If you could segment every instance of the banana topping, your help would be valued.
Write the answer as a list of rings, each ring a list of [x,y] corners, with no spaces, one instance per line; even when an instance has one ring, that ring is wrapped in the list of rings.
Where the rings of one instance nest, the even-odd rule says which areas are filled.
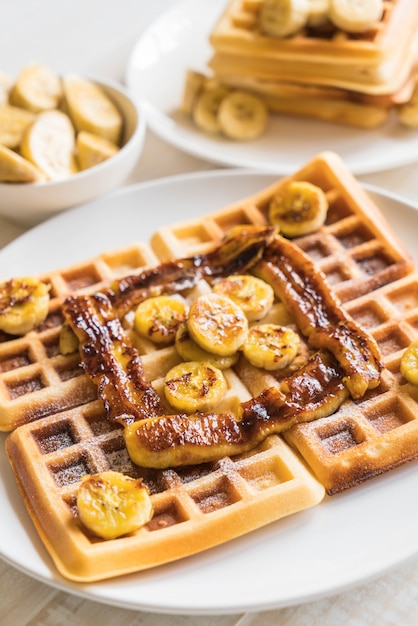
[[[213,288],[213,292],[227,297],[234,301],[243,311],[250,322],[258,321],[265,317],[272,307],[274,299],[274,292],[271,286],[264,281],[254,276],[248,274],[246,275],[235,275],[224,278],[214,284]]]
[[[247,339],[243,347],[243,354],[253,366],[269,370],[274,370],[283,369],[290,365],[296,356],[300,346],[300,340],[298,335],[292,329],[275,324],[260,324],[252,327],[249,331]]]
[[[263,0],[260,16],[260,29],[267,35],[280,38],[289,36],[294,34],[306,25],[310,12],[310,4],[309,0]]]
[[[235,353],[242,345],[247,337],[248,327],[248,321],[241,308],[229,298],[219,294],[211,293],[199,297],[191,304],[188,321],[188,329],[192,338],[205,350],[221,356],[229,356]]]
[[[400,369],[402,376],[409,382],[415,385],[418,385],[418,340],[415,340],[408,346],[403,355],[401,360]]]
[[[186,320],[188,308],[184,300],[174,296],[166,296],[162,295],[147,299],[138,305],[135,314],[134,327],[137,333],[142,337],[150,340],[159,345],[166,345],[174,343],[177,330],[180,324]]]
[[[227,384],[222,371],[208,362],[194,361],[183,362],[173,367],[167,374],[164,381],[164,390],[165,396],[170,405],[179,411],[189,413],[209,411],[216,407],[223,398],[227,390]]]
[[[0,330],[6,333],[14,335],[22,335],[32,330],[44,321],[48,313],[49,299],[49,285],[30,277],[11,279],[0,284]]]
[[[270,203],[269,210],[269,219],[271,223],[279,226],[281,234],[289,238],[297,237],[311,233],[319,229],[324,223],[326,219],[328,208],[328,201],[322,189],[310,183],[302,181],[293,181],[284,186],[284,188],[274,196]]]
[[[180,325],[177,331],[175,339],[175,346],[177,351],[184,361],[203,361],[208,362],[217,368],[221,370],[227,369],[234,366],[238,359],[238,352],[235,353],[229,356],[224,356],[213,354],[202,348],[191,338],[188,328],[187,322]]]
[[[329,18],[340,29],[350,33],[360,33],[368,30],[381,20],[383,13],[383,0],[330,0]]]
[[[193,108],[193,120],[198,127],[208,133],[213,134],[221,133],[221,127],[218,115],[219,108],[224,98],[229,94],[229,90],[227,88],[220,86],[216,86],[203,91],[200,96],[198,96]]]
[[[114,539],[137,530],[149,522],[153,514],[153,508],[147,487],[143,484],[142,479],[134,479],[114,471],[106,471],[98,474],[85,476],[82,480],[78,491],[77,502],[78,512],[81,522],[96,535],[107,540]]]

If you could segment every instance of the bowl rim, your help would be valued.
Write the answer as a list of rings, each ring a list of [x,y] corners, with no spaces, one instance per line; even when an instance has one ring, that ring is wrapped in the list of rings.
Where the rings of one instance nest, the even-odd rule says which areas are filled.
[[[120,148],[118,152],[111,157],[89,168],[76,172],[70,176],[55,180],[26,183],[22,182],[0,182],[0,190],[25,189],[50,189],[65,184],[71,184],[72,181],[76,182],[88,177],[97,172],[99,174],[101,170],[110,167],[125,156],[126,152],[139,142],[145,136],[147,124],[146,118],[145,107],[133,96],[128,87],[117,81],[106,77],[86,75],[74,72],[67,72],[64,74],[57,74],[61,77],[64,75],[76,76],[117,92],[125,98],[132,106],[136,113],[135,127],[130,137]]]

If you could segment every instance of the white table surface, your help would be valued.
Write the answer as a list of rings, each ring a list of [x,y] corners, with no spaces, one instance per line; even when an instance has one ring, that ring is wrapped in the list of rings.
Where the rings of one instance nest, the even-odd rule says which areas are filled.
[[[178,616],[156,615],[102,605],[56,590],[28,577],[0,560],[0,623],[4,626],[68,626],[117,624],[121,626],[247,626],[251,625],[264,626],[337,626],[377,625],[416,626],[418,622],[418,556],[375,580],[334,596],[298,606],[252,615],[202,616]],[[60,72],[75,72],[108,77],[124,83],[125,68],[133,46],[143,30],[162,12],[174,5],[177,0],[39,0],[0,0],[0,69],[14,75],[30,60],[39,61]],[[185,172],[214,169],[212,164],[182,153],[148,132],[143,154],[126,184],[144,181]],[[398,193],[418,204],[418,164],[361,177],[365,181]],[[0,248],[23,232],[22,227],[0,218]]]

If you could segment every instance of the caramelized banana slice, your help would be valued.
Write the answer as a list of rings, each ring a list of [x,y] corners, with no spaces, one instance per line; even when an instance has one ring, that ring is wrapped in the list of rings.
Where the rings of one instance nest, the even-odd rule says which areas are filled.
[[[45,320],[48,312],[49,300],[49,285],[30,277],[11,279],[0,284],[0,330],[13,335],[21,335],[25,334],[36,327]]]
[[[214,293],[210,293],[197,298],[191,305],[188,320],[188,329],[192,338],[206,351],[223,356],[229,356],[235,353],[242,345],[246,338],[248,330],[248,321],[242,309],[228,297]]]
[[[300,346],[300,340],[298,335],[292,329],[275,324],[260,324],[252,327],[249,331],[247,339],[243,346],[243,354],[253,366],[269,370],[274,370],[283,369],[289,365],[293,361],[297,354]]]
[[[201,411],[205,412],[211,410],[222,400],[227,390],[227,383],[221,371],[208,362],[192,361],[181,363],[173,367],[167,374],[164,381],[164,390],[165,396],[170,405],[176,409],[188,413],[193,413],[197,411]]]
[[[292,181],[276,194],[271,201],[269,208],[269,219],[271,223],[279,226],[281,234],[286,237],[292,238],[308,234],[317,230],[324,224],[327,215],[328,207],[328,201],[322,189],[310,183],[302,181]]]
[[[111,540],[139,529],[151,519],[153,512],[153,508],[147,487],[142,483],[142,479],[134,479],[114,471],[106,471],[92,476],[88,475],[83,478],[78,491],[77,502],[79,516],[83,524],[96,535],[107,540]]]
[[[148,299],[139,304],[135,313],[134,327],[137,333],[142,337],[150,340],[159,345],[166,345],[174,343],[177,330],[180,324],[186,320],[187,314],[187,307],[185,301],[176,296],[157,296]]]
[[[418,340],[415,340],[408,346],[403,355],[401,360],[400,369],[402,376],[404,376],[407,381],[415,385],[418,385]]]
[[[269,312],[273,304],[274,298],[274,292],[271,286],[264,281],[254,276],[248,275],[235,275],[227,277],[215,283],[213,287],[213,292],[228,297],[236,303],[243,311],[249,321],[259,321]]]
[[[177,330],[175,341],[175,346],[182,359],[186,361],[205,361],[210,363],[214,366],[221,370],[228,369],[237,363],[239,354],[237,352],[229,356],[221,356],[209,352],[200,347],[191,337],[188,328],[187,323],[182,323]]]

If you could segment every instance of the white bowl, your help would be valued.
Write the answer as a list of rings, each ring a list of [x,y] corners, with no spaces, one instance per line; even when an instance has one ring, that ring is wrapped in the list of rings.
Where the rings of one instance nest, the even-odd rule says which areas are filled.
[[[138,161],[144,145],[146,126],[145,113],[139,104],[131,97],[126,89],[114,82],[102,79],[87,78],[100,86],[121,111],[124,119],[124,126],[122,147],[114,156],[95,166],[77,173],[63,180],[40,183],[0,183],[0,215],[27,226],[33,225],[61,211],[81,204],[106,193],[120,185],[129,175]]]

